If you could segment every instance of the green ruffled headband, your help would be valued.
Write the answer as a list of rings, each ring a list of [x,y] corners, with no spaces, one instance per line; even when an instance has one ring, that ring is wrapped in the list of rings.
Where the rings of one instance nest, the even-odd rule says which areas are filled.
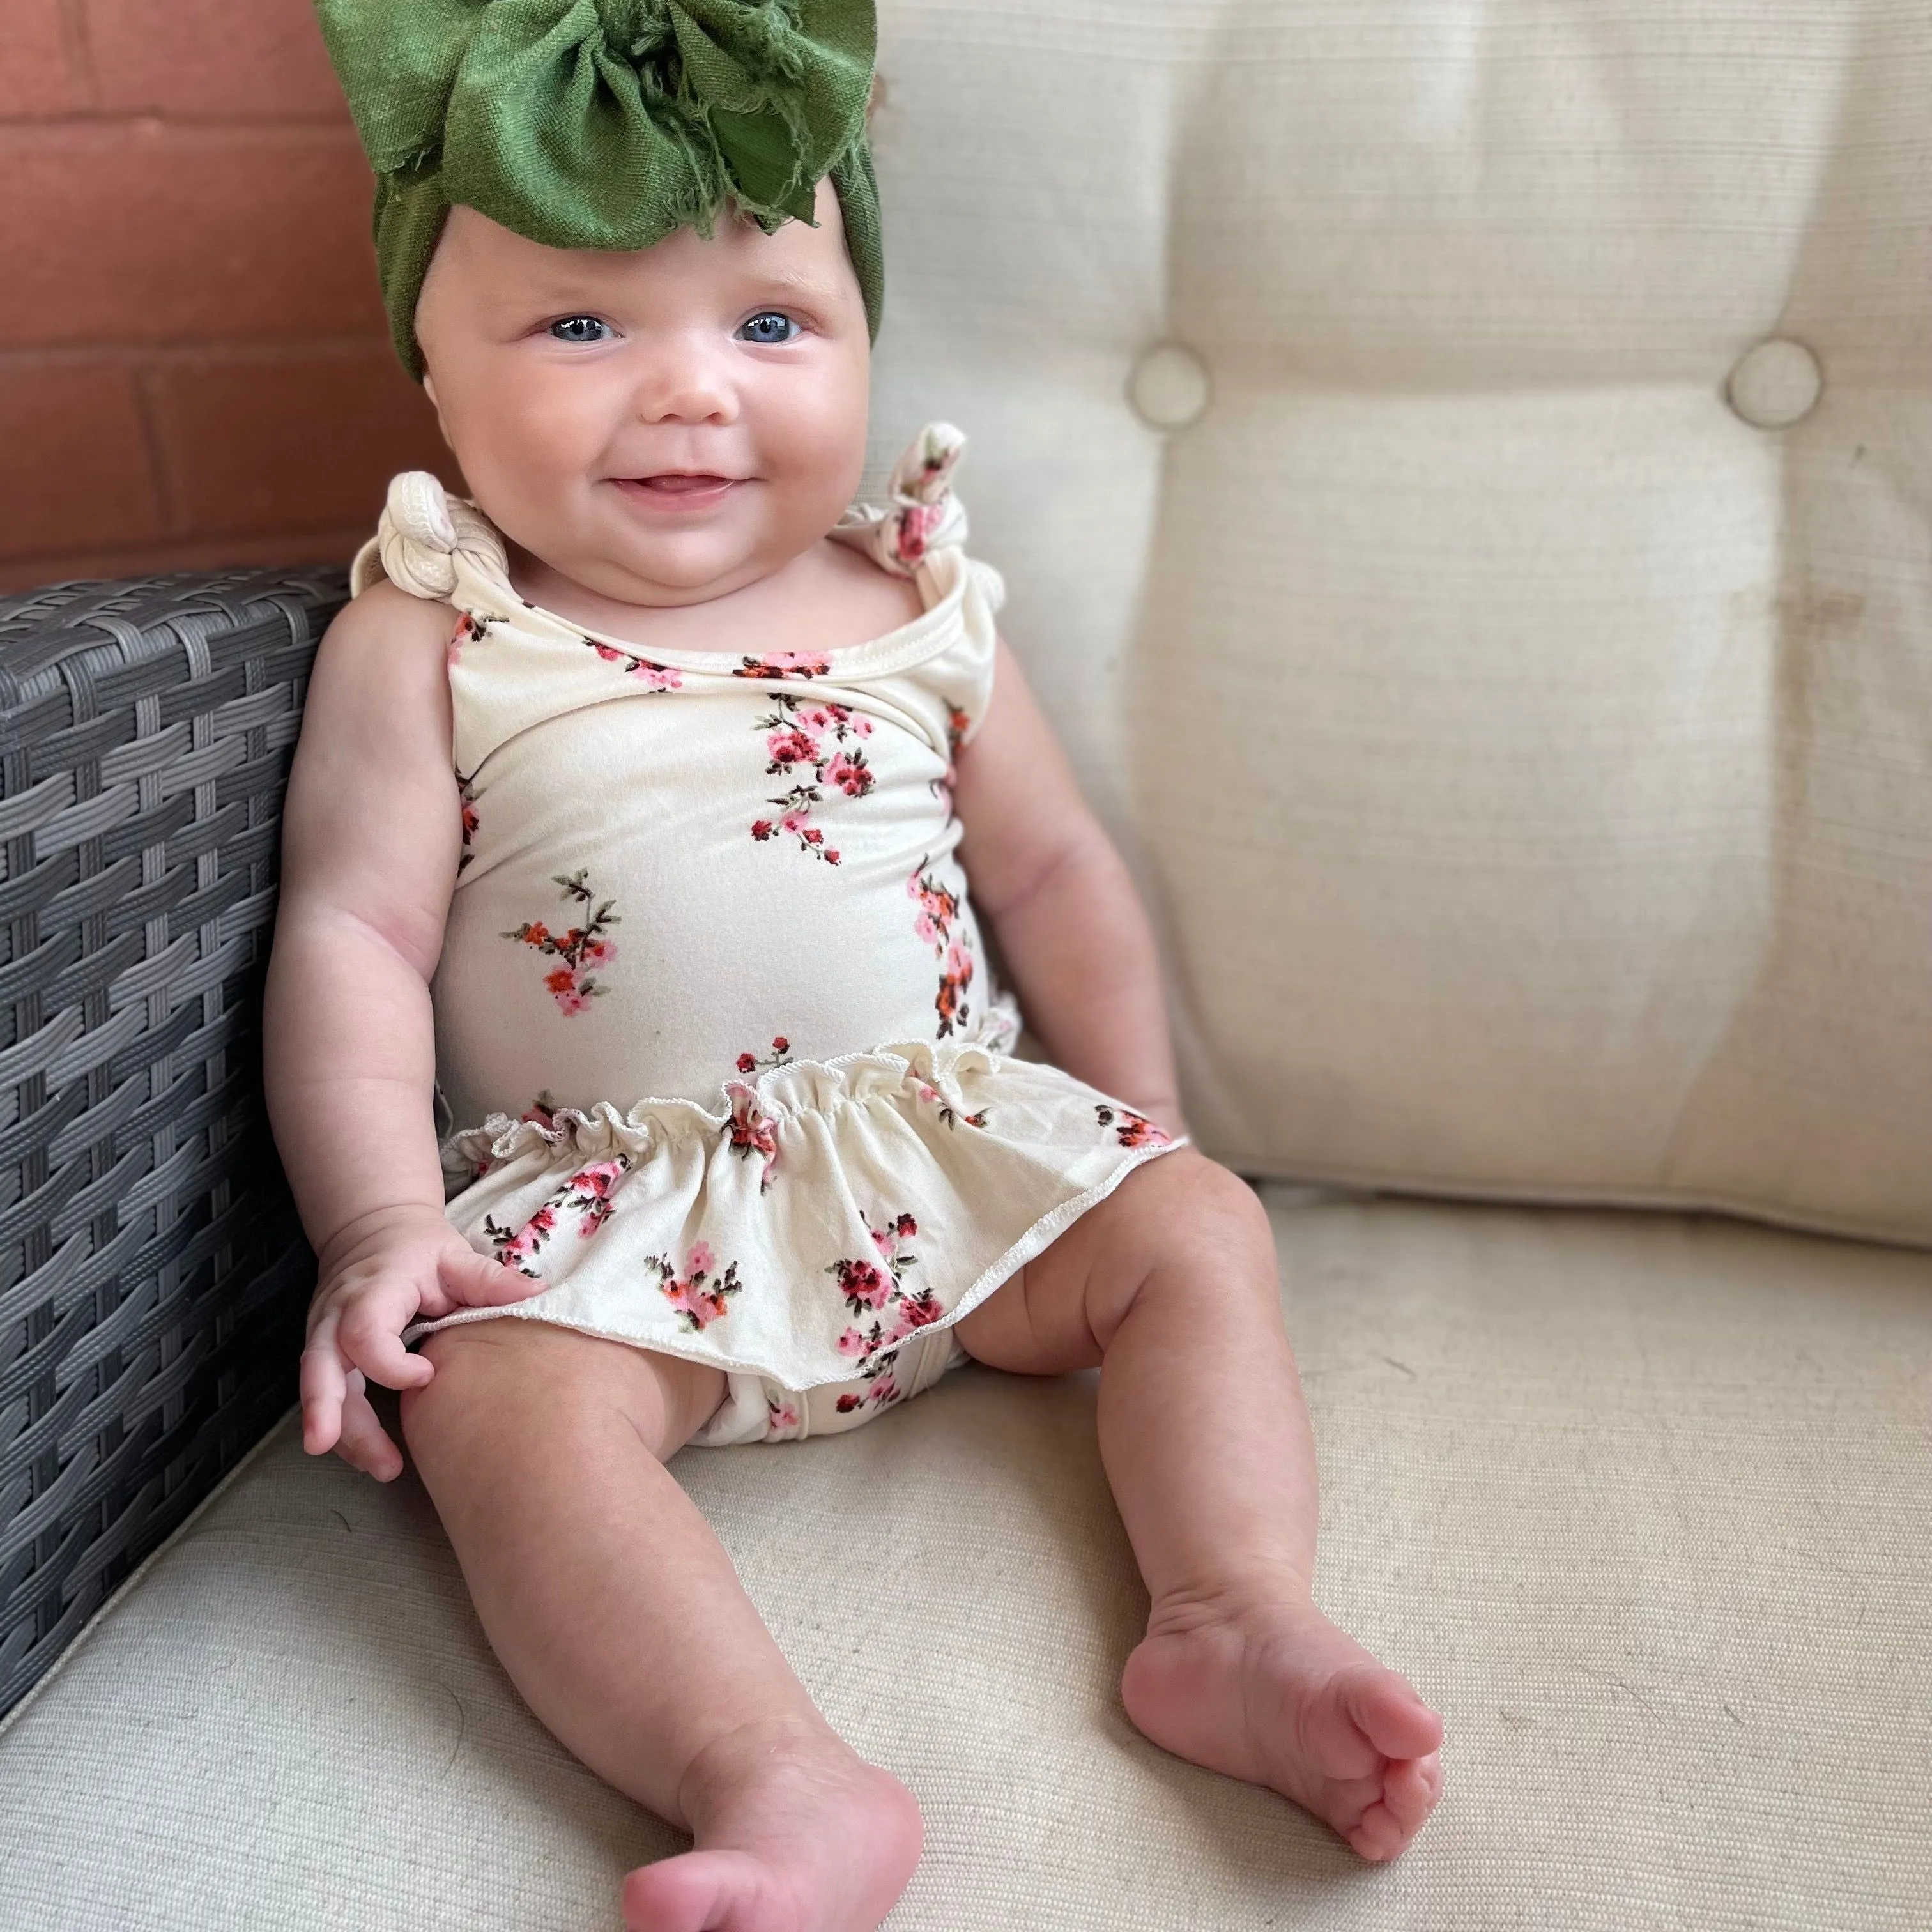
[[[720,210],[734,204],[770,232],[787,219],[811,220],[817,182],[829,176],[839,197],[848,244],[874,337],[883,302],[883,268],[876,184],[863,130],[876,48],[873,0],[315,0],[323,34],[377,181],[374,226],[383,295],[398,355],[419,380],[424,366],[413,325],[417,299],[448,207],[465,204],[532,241],[561,248],[641,249],[687,225],[709,237]]]

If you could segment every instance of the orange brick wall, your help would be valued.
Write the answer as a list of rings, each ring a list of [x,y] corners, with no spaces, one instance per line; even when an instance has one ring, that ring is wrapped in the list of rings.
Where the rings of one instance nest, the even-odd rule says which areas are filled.
[[[308,0],[0,0],[0,590],[152,569],[344,559],[374,524],[387,477],[402,467],[431,467],[456,482],[425,401],[389,350],[366,230],[371,182],[321,45]]]

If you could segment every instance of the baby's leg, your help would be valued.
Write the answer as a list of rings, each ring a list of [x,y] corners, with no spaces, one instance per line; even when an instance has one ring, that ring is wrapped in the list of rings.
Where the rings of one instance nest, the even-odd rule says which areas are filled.
[[[1054,1373],[1101,1364],[1099,1425],[1102,1460],[1153,1603],[1146,1637],[1128,1660],[1121,1690],[1130,1716],[1155,1743],[1205,1766],[1274,1788],[1325,1820],[1366,1859],[1393,1858],[1427,1817],[1440,1790],[1441,1721],[1408,1684],[1324,1617],[1310,1598],[1318,1510],[1312,1439],[1280,1309],[1277,1264],[1265,1213],[1244,1183],[1185,1148],[1145,1165],[959,1325],[961,1341],[979,1360],[1016,1372]]]
[[[624,1887],[626,1922],[635,1932],[872,1932],[908,1882],[920,1853],[920,1815],[904,1787],[844,1746],[818,1714],[766,1630],[702,1516],[662,1466],[715,1408],[723,1387],[718,1372],[532,1321],[502,1318],[441,1330],[425,1341],[436,1377],[402,1398],[405,1436],[452,1541],[490,1644],[532,1710],[587,1766],[641,1804],[694,1834],[695,1850],[634,1871]]]

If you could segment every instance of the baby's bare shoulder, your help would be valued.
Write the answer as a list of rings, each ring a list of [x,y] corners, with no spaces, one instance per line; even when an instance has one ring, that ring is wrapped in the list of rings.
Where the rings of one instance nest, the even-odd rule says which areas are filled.
[[[424,659],[440,666],[458,618],[449,605],[411,596],[385,580],[370,586],[343,608],[327,628],[320,650],[336,659],[377,658],[401,662]]]
[[[890,574],[848,544],[827,541],[823,545],[824,613],[828,631],[838,633],[823,640],[833,648],[881,636],[917,619],[924,608],[918,590],[910,579]]]
[[[422,760],[436,766],[446,760],[452,710],[447,680],[447,647],[458,620],[450,606],[413,597],[384,582],[368,588],[336,615],[319,646],[304,706],[303,739],[312,759],[326,746],[335,756],[384,764]]]

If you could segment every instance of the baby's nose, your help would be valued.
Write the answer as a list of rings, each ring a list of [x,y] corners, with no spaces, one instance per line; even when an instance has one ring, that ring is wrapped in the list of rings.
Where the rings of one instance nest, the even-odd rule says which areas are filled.
[[[736,389],[715,358],[698,351],[674,350],[651,358],[634,390],[633,406],[638,418],[648,424],[728,424],[737,420],[739,411]]]

